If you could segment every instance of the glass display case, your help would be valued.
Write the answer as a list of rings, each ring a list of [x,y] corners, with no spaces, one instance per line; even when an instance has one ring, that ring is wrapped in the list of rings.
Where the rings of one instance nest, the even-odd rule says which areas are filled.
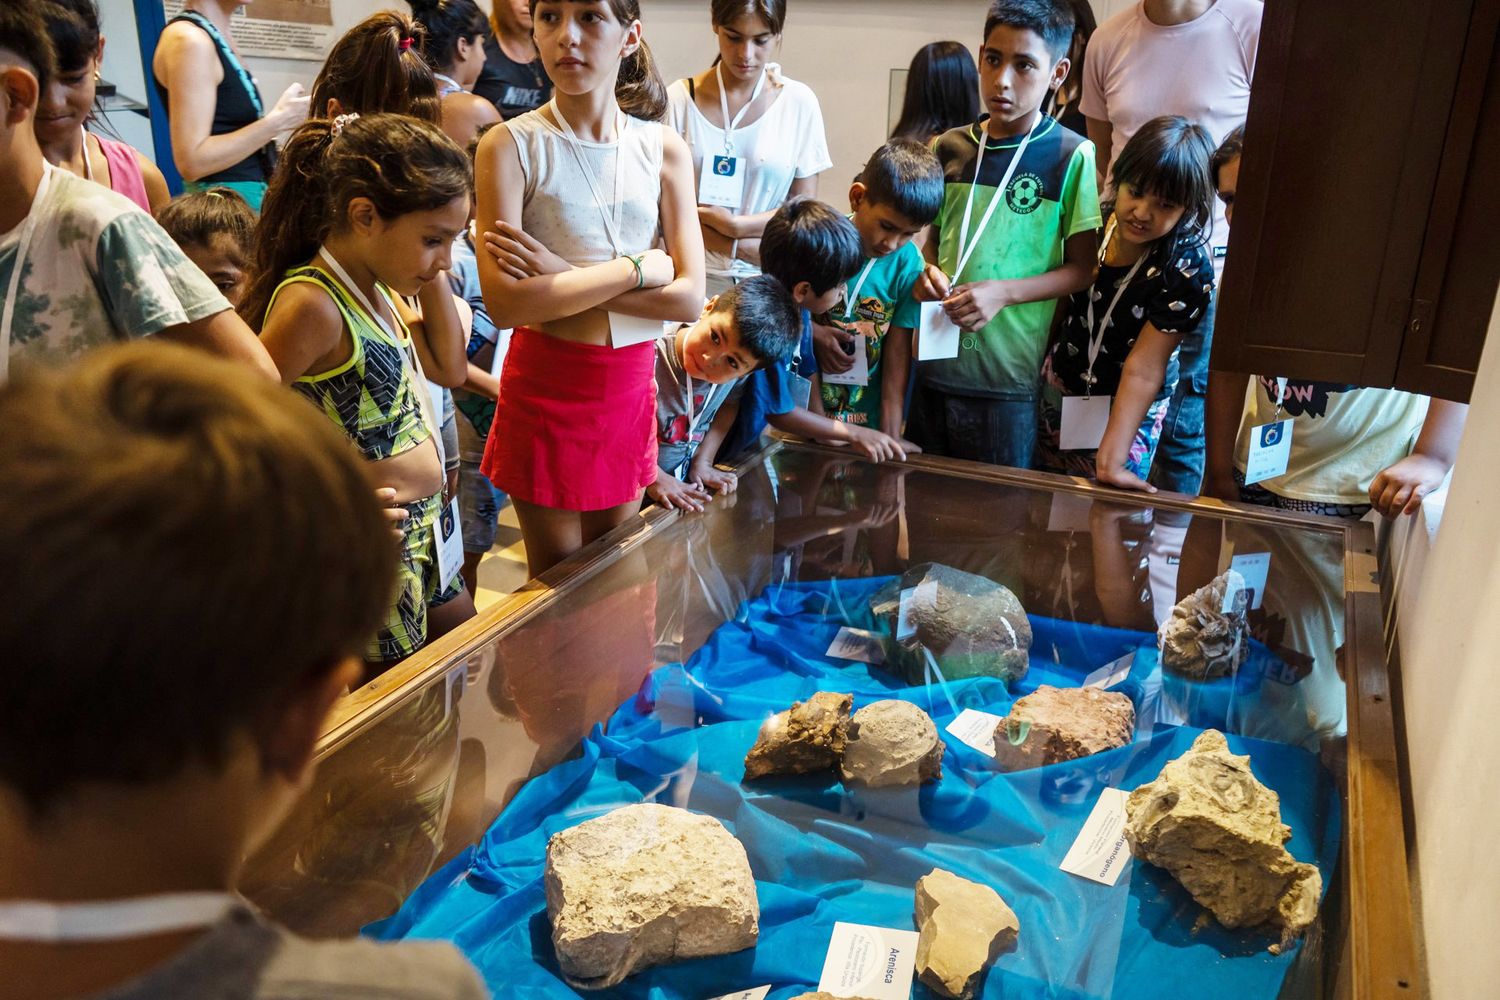
[[[275,839],[249,863],[242,888],[259,906],[301,933],[451,938],[473,959],[497,995],[570,996],[551,941],[542,873],[549,836],[632,803],[655,802],[714,817],[744,846],[759,905],[759,940],[752,949],[641,970],[600,995],[704,999],[767,985],[774,1000],[817,990],[835,923],[914,930],[914,883],[935,868],[993,888],[1016,914],[1018,940],[992,960],[977,995],[1072,998],[1422,996],[1406,864],[1399,764],[1371,527],[1172,496],[1127,495],[1075,479],[921,457],[875,466],[838,449],[782,441],[744,464],[737,492],[688,517],[657,510],[607,536],[339,704],[321,744],[314,788]],[[1284,942],[1262,927],[1227,929],[1166,869],[1126,853],[1109,883],[1063,868],[1108,796],[1146,785],[1212,728],[1276,795],[1294,863],[1315,866],[1321,889],[1311,926]],[[850,694],[855,712],[875,702],[904,701],[929,716],[941,739],[941,776],[920,784],[869,788],[833,769],[746,780],[744,759],[768,718],[821,691]],[[1130,716],[1097,753],[1015,762],[1030,730],[1014,703],[1041,688],[1107,692]],[[1190,619],[1199,659],[1184,666],[1174,614]],[[986,658],[979,634],[1000,633],[1006,656]]]

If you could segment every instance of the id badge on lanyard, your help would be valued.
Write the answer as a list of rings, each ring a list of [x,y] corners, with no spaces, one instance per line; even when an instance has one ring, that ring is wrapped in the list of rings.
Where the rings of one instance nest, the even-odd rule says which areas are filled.
[[[1102,317],[1095,323],[1092,289],[1088,290],[1087,318],[1089,341],[1086,355],[1088,366],[1082,377],[1086,389],[1083,396],[1067,396],[1063,398],[1058,443],[1059,450],[1097,450],[1107,429],[1113,395],[1093,395],[1092,388],[1100,381],[1094,374],[1094,367],[1101,349],[1105,332],[1112,324],[1113,312],[1145,260],[1144,255],[1136,260],[1117,286],[1115,293]],[[1113,217],[1098,256],[1101,266],[1116,228]]]
[[[971,239],[969,233],[975,194],[979,186],[983,161],[989,142],[987,130],[979,129],[974,178],[970,185],[959,233],[957,266],[950,277],[953,284],[959,281],[970,259],[979,245],[1031,140],[1046,117],[1039,114],[1037,120],[1019,143]],[[922,302],[917,339],[917,361],[957,358],[962,342],[962,331],[944,311],[942,302]]]
[[[1277,397],[1276,420],[1250,428],[1250,438],[1245,471],[1245,485],[1251,485],[1286,474],[1289,464],[1293,432],[1292,420],[1281,417],[1289,380],[1283,377],[1277,379]]]
[[[868,339],[861,331],[853,334],[852,346],[854,365],[848,371],[841,373],[823,373],[822,378],[824,383],[860,386],[869,386],[869,372]],[[844,318],[846,322],[858,319],[859,294],[875,262],[873,258],[866,264],[852,289],[845,287]]]
[[[729,116],[727,97],[724,87],[721,66],[715,66],[724,132],[724,149],[722,155],[705,155],[700,172],[698,202],[703,205],[722,207],[737,213],[742,210],[748,170],[747,160],[736,155],[733,135],[740,123],[762,93],[768,72],[764,68],[749,99],[732,120]]]
[[[464,551],[461,527],[459,501],[456,497],[443,507],[434,526],[434,531],[440,589],[447,589],[460,572],[464,561]]]

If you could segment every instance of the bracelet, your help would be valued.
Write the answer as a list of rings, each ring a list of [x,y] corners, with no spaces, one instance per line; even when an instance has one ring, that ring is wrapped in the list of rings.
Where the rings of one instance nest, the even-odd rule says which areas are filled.
[[[644,275],[641,263],[642,255],[624,255],[623,258],[630,262],[635,271],[636,281],[635,290],[639,290],[644,287]]]

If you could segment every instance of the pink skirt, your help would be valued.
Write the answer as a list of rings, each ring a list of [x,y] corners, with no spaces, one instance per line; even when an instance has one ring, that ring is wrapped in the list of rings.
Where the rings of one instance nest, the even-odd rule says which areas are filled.
[[[606,509],[639,499],[642,490],[655,480],[657,455],[655,427],[654,344],[646,343],[619,349],[564,340],[525,327],[515,329],[502,372],[496,411],[480,469],[498,489],[521,501],[550,508],[583,512]]]

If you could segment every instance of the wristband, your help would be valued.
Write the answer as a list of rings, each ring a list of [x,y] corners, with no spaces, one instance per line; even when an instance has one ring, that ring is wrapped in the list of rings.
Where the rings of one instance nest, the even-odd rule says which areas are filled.
[[[624,259],[630,262],[635,271],[636,281],[635,290],[641,290],[644,286],[644,275],[641,264],[641,255],[624,255]]]

